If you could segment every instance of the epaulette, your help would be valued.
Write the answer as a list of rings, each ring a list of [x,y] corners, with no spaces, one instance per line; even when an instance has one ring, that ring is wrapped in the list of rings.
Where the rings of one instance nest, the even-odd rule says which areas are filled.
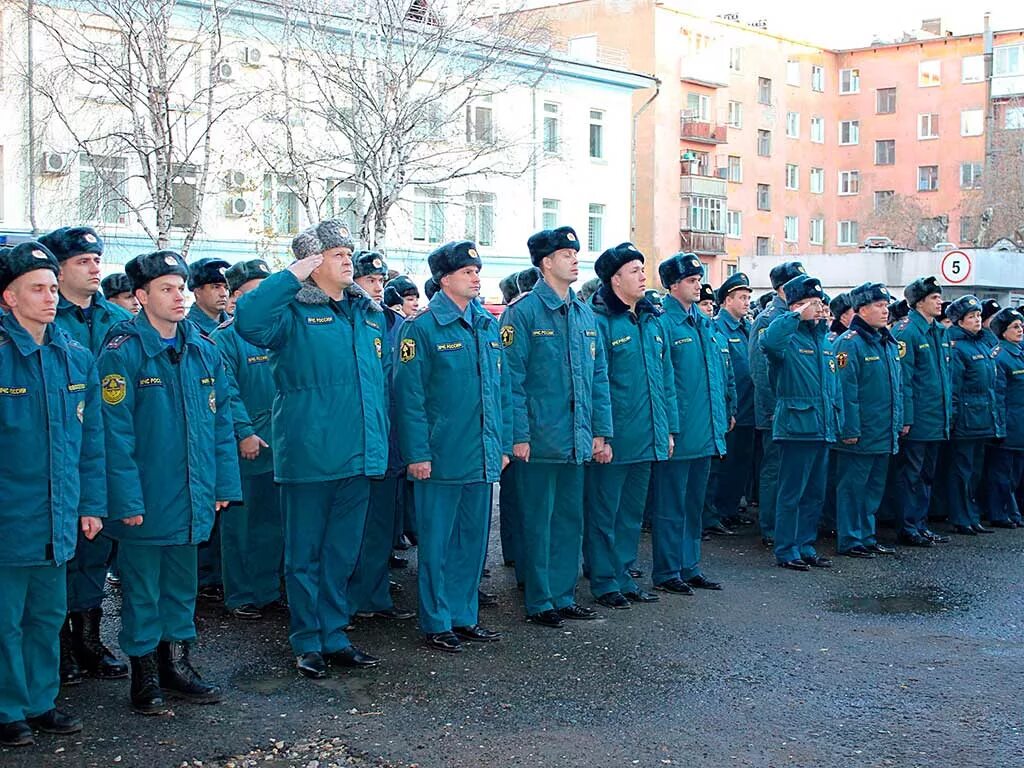
[[[846,336],[850,338],[856,337],[858,335],[858,331],[855,330],[855,329],[851,329],[846,332]]]
[[[225,329],[229,327],[233,324],[235,319],[233,315],[219,325],[217,327],[214,331]]]
[[[898,327],[901,331],[909,325],[911,318],[908,316],[898,321]]]
[[[527,296],[530,295],[531,291],[526,291],[521,293],[506,305],[511,306],[515,304]]]
[[[110,339],[106,344],[106,349],[118,349],[127,339],[131,338],[131,334],[120,334]]]
[[[0,347],[1,347],[11,342],[11,338],[8,332],[0,327]]]
[[[993,358],[996,358],[1001,351],[1001,347],[1000,345],[996,345],[992,350],[991,355],[989,355]]]
[[[404,319],[407,322],[412,322],[426,313],[430,311],[429,305],[419,310],[412,316]]]

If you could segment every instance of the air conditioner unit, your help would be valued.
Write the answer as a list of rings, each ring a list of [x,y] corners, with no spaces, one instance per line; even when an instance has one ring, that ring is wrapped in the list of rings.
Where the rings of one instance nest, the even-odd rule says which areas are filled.
[[[42,155],[42,171],[44,174],[59,175],[66,173],[69,169],[70,165],[70,157],[64,154],[52,152],[44,152]]]
[[[235,75],[234,68],[230,62],[220,62],[217,66],[216,73],[218,82],[229,82],[233,80]]]
[[[230,170],[225,173],[225,185],[230,189],[239,189],[247,187],[247,177],[244,171],[238,170]]]
[[[262,66],[262,60],[263,54],[260,48],[253,46],[246,46],[243,51],[242,62],[246,65],[252,67],[257,67]]]
[[[235,196],[229,198],[226,203],[226,207],[225,214],[230,217],[241,217],[246,216],[252,213],[253,207],[251,203],[245,198],[241,196]]]

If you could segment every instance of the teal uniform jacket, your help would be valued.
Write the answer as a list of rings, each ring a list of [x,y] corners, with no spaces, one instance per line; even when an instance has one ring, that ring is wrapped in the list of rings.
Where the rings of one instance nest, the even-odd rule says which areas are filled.
[[[834,449],[858,454],[897,454],[899,447],[899,434],[904,423],[903,418],[902,369],[896,341],[887,328],[875,329],[855,317],[850,329],[840,337],[835,347],[835,357],[841,396],[839,401],[843,409],[839,439]],[[848,444],[841,441],[857,437],[857,443]]]
[[[944,337],[944,328],[937,322],[929,322],[918,312],[912,309],[909,315],[898,322],[892,332],[897,341],[903,372],[903,422],[911,427],[906,439],[914,441],[944,441],[950,437],[952,406],[950,372],[950,348]]]
[[[508,379],[502,375],[503,353],[497,320],[473,300],[463,314],[442,290],[430,300],[428,308],[403,324],[395,377],[395,408],[398,436],[402,454],[408,463],[432,462],[430,482],[457,485],[498,482],[502,467],[502,456],[512,456],[511,392]]]
[[[1024,348],[1019,344],[1002,339],[997,348],[996,397],[998,412],[1003,415],[1005,426],[1005,441],[1001,447],[1016,451],[1024,451]]]
[[[725,436],[729,428],[727,399],[728,375],[720,345],[713,337],[710,321],[693,304],[688,312],[674,296],[668,295],[663,302],[664,313],[660,318],[671,357],[677,400],[679,434],[672,460],[687,460],[724,455],[726,451]]]
[[[108,525],[104,531],[119,540],[137,544],[167,546],[203,543],[208,539],[214,522],[216,502],[241,500],[237,451],[233,432],[228,384],[219,350],[193,323],[179,322],[175,352],[165,344],[142,311],[130,322],[116,326],[98,360],[106,432],[107,476],[111,520],[119,520],[143,514],[142,526]]]
[[[105,299],[101,293],[96,293],[93,297],[88,319],[82,308],[60,296],[54,323],[67,333],[81,345],[97,356],[106,341],[107,334],[114,325],[132,320],[133,316],[129,311]]]
[[[186,318],[196,324],[206,335],[210,335],[218,326],[230,319],[228,315],[222,311],[216,319],[210,318],[197,304],[193,304],[187,313]]]
[[[513,443],[530,443],[530,462],[581,464],[592,458],[594,436],[613,438],[613,430],[606,358],[603,346],[598,343],[597,322],[593,312],[570,288],[567,299],[563,301],[544,280],[540,280],[532,291],[506,309],[501,320],[501,339],[511,385],[513,409]]]
[[[755,318],[750,331],[749,354],[750,372],[754,389],[754,415],[756,428],[763,430],[771,429],[776,405],[774,386],[771,376],[767,357],[763,348],[763,337],[772,321],[782,313],[788,312],[788,306],[784,299],[776,295],[768,306]]]
[[[750,365],[749,339],[751,331],[750,324],[745,317],[737,320],[725,310],[721,310],[713,321],[714,328],[727,344],[736,394],[735,400],[736,406],[735,411],[736,427],[751,427],[755,426],[754,388]]]
[[[280,483],[316,483],[360,476],[383,477],[387,468],[388,422],[387,407],[392,358],[386,343],[385,317],[380,307],[357,286],[348,286],[341,301],[333,300],[311,281],[301,283],[292,272],[285,270],[265,278],[258,287],[238,299],[234,327],[239,335],[255,346],[268,349],[276,393],[273,405],[272,424],[275,480]]]
[[[234,319],[229,319],[215,330],[211,336],[221,353],[226,373],[235,438],[239,442],[255,434],[272,446],[271,414],[275,391],[268,350],[257,347],[241,337],[234,327]],[[253,460],[240,459],[239,464],[243,476],[254,476],[273,471],[272,448],[261,448],[259,455]]]
[[[709,319],[709,327],[713,341],[717,345],[722,357],[722,361],[725,371],[725,397],[727,417],[727,422],[735,419],[738,406],[737,390],[735,376],[727,337],[719,331],[713,319]]]
[[[49,342],[39,347],[11,313],[0,316],[0,457],[0,486],[3,490],[0,506],[0,566],[62,565],[75,555],[80,516],[107,517],[107,504],[102,417],[99,385],[94,357],[87,349],[51,323],[47,331]]]
[[[827,353],[825,340],[826,330],[822,322],[801,321],[798,312],[787,310],[778,314],[761,337],[761,342],[768,357],[775,386],[776,401],[773,419],[773,440],[787,440],[835,442],[839,427],[841,405],[836,396],[836,359]]]
[[[998,354],[981,333],[972,334],[955,325],[946,329],[946,338],[950,345],[951,361],[950,371],[952,384],[952,437],[956,439],[979,439],[1005,436],[1005,428],[996,400],[996,358]]]
[[[600,345],[604,348],[608,363],[608,376],[615,438],[612,444],[613,464],[661,461],[668,459],[669,436],[679,433],[678,409],[672,363],[659,319],[662,311],[645,298],[637,303],[635,315],[609,288],[601,286],[589,301],[597,321]]]

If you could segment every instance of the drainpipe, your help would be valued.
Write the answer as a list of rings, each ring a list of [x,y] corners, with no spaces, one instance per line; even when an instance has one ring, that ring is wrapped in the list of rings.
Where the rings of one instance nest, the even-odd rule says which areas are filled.
[[[639,109],[633,116],[633,122],[631,142],[631,192],[630,215],[630,226],[631,240],[635,242],[637,211],[637,178],[638,152],[637,139],[639,119],[660,93],[661,80],[656,80],[655,92]]]
[[[36,143],[34,117],[34,74],[33,29],[34,0],[27,0],[27,97],[26,102],[28,151],[27,155],[28,169],[27,177],[28,187],[28,210],[31,233],[33,237],[38,231],[36,219],[36,159],[35,155]]]
[[[985,141],[985,164],[983,173],[987,174],[993,171],[993,132],[995,125],[994,103],[992,95],[993,57],[993,35],[990,23],[990,12],[985,12],[984,17],[983,48],[984,75],[986,87]]]

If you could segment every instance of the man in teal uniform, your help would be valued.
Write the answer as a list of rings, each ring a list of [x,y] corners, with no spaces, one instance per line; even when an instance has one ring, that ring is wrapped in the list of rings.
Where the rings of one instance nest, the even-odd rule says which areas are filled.
[[[501,338],[512,389],[514,450],[523,533],[522,567],[528,620],[541,626],[561,627],[564,619],[594,619],[597,613],[576,603],[574,594],[580,566],[583,520],[583,463],[592,460],[607,464],[613,456],[604,442],[613,435],[605,352],[599,344],[595,315],[575,294],[570,285],[577,280],[579,240],[573,228],[565,226],[533,234],[527,243],[531,259],[544,275],[529,294],[505,310],[502,320]]]
[[[283,534],[279,494],[273,479],[273,464],[271,444],[271,410],[275,392],[267,350],[253,345],[237,334],[232,318],[211,333],[223,359],[230,398],[230,404],[241,473],[242,504],[229,507],[221,513],[221,555],[226,609],[237,618],[251,620],[262,618],[262,609],[279,601],[282,574]],[[235,300],[258,287],[270,273],[269,265],[261,258],[235,263],[225,273],[231,295]]]
[[[131,283],[127,275],[122,272],[111,274],[103,278],[100,283],[102,292],[107,301],[124,309],[134,316],[141,308],[131,289]]]
[[[1016,309],[1005,308],[996,313],[989,326],[998,341],[996,384],[996,403],[1006,427],[1005,441],[995,446],[991,456],[992,484],[986,496],[988,519],[993,527],[1009,529],[1022,527],[1023,521],[1016,497],[1024,484],[1024,349],[1021,345],[1024,340],[1024,316]]]
[[[817,555],[814,547],[825,495],[829,444],[835,442],[840,414],[835,389],[835,359],[826,353],[823,294],[819,280],[802,274],[782,286],[789,309],[777,313],[760,340],[770,361],[776,396],[772,440],[779,442],[780,458],[775,524],[774,552],[778,566],[805,572],[812,567],[831,567],[831,560]]]
[[[586,465],[584,502],[585,520],[584,542],[591,590],[598,604],[615,609],[629,609],[632,603],[656,602],[659,597],[640,588],[629,573],[629,566],[636,560],[642,519],[653,462],[666,460],[671,457],[679,427],[673,369],[659,318],[662,312],[644,297],[646,285],[643,254],[631,243],[623,243],[602,253],[594,264],[601,283],[590,302],[598,322],[599,340],[607,358],[614,436],[612,463],[591,463]]]
[[[81,720],[55,707],[60,682],[58,637],[67,612],[67,563],[75,554],[78,532],[88,541],[98,535],[107,512],[102,427],[95,359],[88,350],[54,324],[58,303],[58,261],[51,252],[39,242],[29,241],[0,252],[0,453],[0,485],[3,489],[0,522],[5,535],[0,543],[0,747],[32,745],[33,729],[54,734],[76,733],[82,729]]]
[[[74,557],[68,564],[68,619],[61,633],[61,678],[64,685],[80,682],[84,674],[106,679],[128,677],[128,665],[116,658],[103,643],[100,634],[105,577],[111,552],[111,540],[103,535],[89,539],[80,534]],[[58,280],[60,295],[55,323],[95,356],[101,351],[107,334],[114,325],[132,318],[130,313],[105,299],[100,290],[100,275],[103,241],[93,229],[86,227],[66,227],[50,232],[39,240],[50,249],[60,265]]]
[[[910,308],[909,315],[898,323],[893,330],[902,364],[903,422],[909,429],[901,441],[900,451],[894,461],[899,514],[898,542],[906,546],[929,547],[949,541],[949,537],[931,531],[928,525],[928,514],[940,450],[950,436],[952,409],[948,343],[944,340],[944,330],[937,320],[942,313],[942,290],[934,276],[915,279],[905,288],[905,297]]]
[[[878,544],[875,533],[877,511],[882,502],[891,456],[899,451],[899,436],[904,433],[902,375],[897,344],[887,328],[888,306],[893,297],[881,283],[865,283],[853,289],[849,295],[855,314],[850,327],[835,344],[835,360],[841,389],[839,401],[843,409],[839,438],[835,448],[837,495],[837,550],[840,554],[863,558],[896,553],[893,548]]]
[[[693,588],[719,590],[722,585],[705,577],[700,567],[702,516],[712,457],[724,455],[726,448],[726,434],[730,428],[727,373],[724,356],[714,339],[711,323],[697,307],[704,268],[698,257],[691,253],[678,253],[659,265],[659,277],[668,294],[663,301],[664,314],[660,318],[665,342],[671,355],[678,410],[678,436],[671,459],[655,463],[653,473],[652,553],[653,557],[652,579],[656,590],[679,594],[693,594]]]
[[[122,580],[122,624],[119,647],[129,656],[131,667],[131,705],[139,714],[160,714],[167,710],[164,693],[200,704],[220,701],[221,688],[203,681],[190,662],[190,647],[196,636],[194,613],[197,590],[197,545],[209,538],[216,511],[241,498],[236,442],[233,431],[228,384],[221,357],[215,345],[185,318],[184,291],[187,268],[179,253],[164,250],[133,258],[125,266],[143,310],[132,321],[116,327],[97,361],[104,406],[110,511],[107,532],[118,540],[118,563]]]
[[[419,624],[427,647],[447,652],[461,652],[463,642],[492,642],[500,639],[500,633],[483,628],[478,623],[478,586],[486,552],[493,484],[498,478],[512,451],[509,379],[502,376],[503,353],[497,321],[479,303],[481,261],[473,241],[448,242],[427,258],[433,279],[440,289],[425,310],[404,324],[395,379],[396,413],[401,450],[412,479],[419,518]]]
[[[344,631],[353,613],[348,591],[366,521],[371,477],[383,476],[387,468],[387,402],[392,353],[386,347],[383,310],[353,283],[353,242],[347,228],[338,220],[327,220],[295,236],[291,247],[297,259],[288,269],[273,274],[237,302],[235,328],[241,337],[268,351],[276,390],[272,414],[272,442],[275,479],[281,486],[285,531],[285,581],[291,617],[291,643],[300,674],[315,679],[327,676],[327,662],[350,667],[375,666],[380,660],[354,648]]]

